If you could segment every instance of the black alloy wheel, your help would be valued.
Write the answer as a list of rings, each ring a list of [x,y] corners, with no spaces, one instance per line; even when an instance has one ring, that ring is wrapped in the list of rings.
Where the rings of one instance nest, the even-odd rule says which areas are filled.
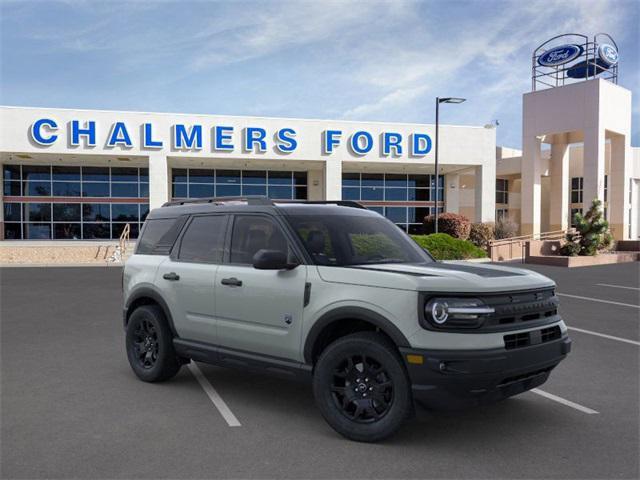
[[[142,320],[136,324],[134,331],[134,348],[136,352],[136,357],[141,367],[145,369],[153,368],[158,359],[159,348],[158,335],[154,325],[148,320]]]
[[[131,314],[127,322],[126,339],[126,351],[130,366],[136,375],[142,380],[148,382],[154,382],[166,380],[176,375],[183,362],[177,356],[173,344],[173,335],[162,309],[156,305],[145,305],[135,309]]]
[[[364,354],[348,355],[334,370],[333,379],[331,389],[336,406],[350,420],[360,423],[371,423],[379,420],[387,414],[392,407],[394,394],[392,379],[380,363],[373,358]]]
[[[406,370],[397,348],[390,339],[381,333],[368,331],[355,333],[339,338],[325,348],[314,365],[313,380],[314,397],[321,414],[332,428],[348,439],[365,442],[375,442],[386,438],[396,432],[413,413],[413,402],[410,383]]]

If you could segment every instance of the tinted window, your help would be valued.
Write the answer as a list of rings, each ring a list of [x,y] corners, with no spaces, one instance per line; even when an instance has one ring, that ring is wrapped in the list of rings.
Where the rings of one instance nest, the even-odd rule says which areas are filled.
[[[220,263],[222,259],[225,233],[226,229],[227,217],[222,215],[215,216],[196,216],[189,224],[181,242],[178,258],[180,261],[195,262]]]
[[[317,264],[338,266],[395,263],[418,263],[432,262],[431,258],[394,224],[377,215],[288,215],[287,219],[299,236],[308,252]],[[395,210],[387,206],[387,215],[396,216]],[[405,215],[403,207],[401,214]],[[406,221],[404,215],[401,220]]]
[[[288,254],[289,252],[287,240],[279,226],[272,220],[266,217],[260,216],[247,216],[237,216],[234,222],[231,246],[231,257],[230,262],[240,264],[252,264],[255,253],[261,249],[278,250]]]
[[[162,219],[148,220],[145,224],[141,237],[138,242],[136,254],[168,254],[168,251],[175,241],[179,232],[179,228],[173,227],[179,224],[180,228],[184,220],[173,219]],[[154,251],[157,246],[170,244],[166,251]]]

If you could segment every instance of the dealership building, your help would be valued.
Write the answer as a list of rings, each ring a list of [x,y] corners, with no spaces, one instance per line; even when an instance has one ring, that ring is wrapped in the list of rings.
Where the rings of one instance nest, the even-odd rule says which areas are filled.
[[[534,62],[532,91],[523,96],[523,151],[497,146],[495,126],[439,125],[438,135],[439,175],[435,178],[435,125],[203,115],[11,107],[0,107],[0,160],[3,186],[1,202],[0,237],[5,240],[116,240],[128,223],[135,238],[149,210],[168,201],[187,198],[265,195],[277,200],[356,200],[379,212],[410,233],[420,232],[423,218],[437,211],[459,213],[478,223],[508,217],[518,224],[523,235],[569,228],[573,213],[587,209],[594,198],[602,199],[613,233],[618,240],[639,237],[640,151],[631,147],[631,91],[617,85],[617,70],[596,71],[577,82],[557,82],[561,64],[548,66],[550,75]],[[555,79],[556,85],[540,86],[547,77]],[[534,60],[549,52],[550,48],[534,54]],[[584,49],[597,48],[587,40]]]

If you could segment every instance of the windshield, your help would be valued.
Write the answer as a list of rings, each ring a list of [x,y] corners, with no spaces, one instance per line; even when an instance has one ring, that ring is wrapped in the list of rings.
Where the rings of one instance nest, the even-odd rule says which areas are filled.
[[[339,266],[348,266],[393,263],[421,263],[430,262],[434,260],[394,224],[382,216],[374,215],[286,215],[288,220],[300,238],[309,254],[318,265]]]

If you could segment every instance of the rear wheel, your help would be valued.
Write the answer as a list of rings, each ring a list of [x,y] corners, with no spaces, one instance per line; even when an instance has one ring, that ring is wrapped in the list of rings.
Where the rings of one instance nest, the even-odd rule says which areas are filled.
[[[340,338],[326,348],[316,363],[314,374],[314,393],[317,404],[325,420],[339,433],[352,440],[367,442],[379,441],[393,434],[410,415],[413,407],[409,381],[405,369],[394,345],[383,335],[371,332],[362,332]]]
[[[157,305],[146,305],[138,308],[132,313],[127,324],[126,339],[126,347],[128,360],[135,374],[143,381],[152,382],[164,381],[176,375],[180,368],[181,364],[175,352],[173,345],[173,336],[169,328],[163,312]]]

